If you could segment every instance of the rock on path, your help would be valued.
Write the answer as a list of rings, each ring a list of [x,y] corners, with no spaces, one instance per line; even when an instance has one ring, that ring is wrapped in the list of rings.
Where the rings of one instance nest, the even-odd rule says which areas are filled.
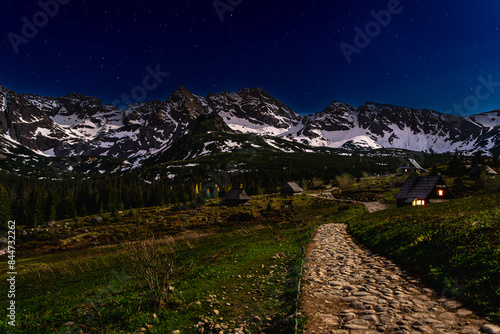
[[[301,310],[308,318],[304,334],[339,333],[451,333],[500,333],[500,328],[480,319],[456,301],[444,298],[439,298],[433,290],[424,287],[420,281],[409,276],[391,261],[361,248],[355,243],[347,231],[347,226],[343,224],[327,224],[319,227],[308,249],[304,275],[304,285],[301,300]]]

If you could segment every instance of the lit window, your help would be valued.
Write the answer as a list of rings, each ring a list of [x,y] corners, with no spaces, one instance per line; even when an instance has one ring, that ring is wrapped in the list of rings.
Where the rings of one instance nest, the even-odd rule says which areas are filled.
[[[444,191],[441,189],[439,190],[438,191],[438,196],[443,196],[444,195]]]

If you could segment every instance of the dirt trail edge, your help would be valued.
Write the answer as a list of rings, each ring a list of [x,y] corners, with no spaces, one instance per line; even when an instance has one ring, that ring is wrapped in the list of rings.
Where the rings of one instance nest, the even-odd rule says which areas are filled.
[[[304,285],[300,302],[300,311],[308,318],[304,334],[340,333],[478,333],[500,333],[500,328],[479,318],[456,301],[440,297],[435,291],[425,287],[420,281],[408,275],[391,261],[358,246],[349,235],[346,224],[328,224],[319,227],[307,250],[304,277]]]

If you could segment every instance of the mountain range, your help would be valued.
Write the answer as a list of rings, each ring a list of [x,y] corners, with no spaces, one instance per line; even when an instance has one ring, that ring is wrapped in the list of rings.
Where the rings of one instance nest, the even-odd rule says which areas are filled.
[[[315,114],[303,116],[297,113],[260,88],[249,88],[234,92],[225,92],[203,96],[192,93],[182,85],[164,101],[155,100],[143,103],[135,103],[122,110],[112,105],[104,105],[100,99],[73,93],[64,97],[44,97],[28,94],[21,94],[0,85],[0,160],[10,156],[27,155],[53,157],[73,157],[80,156],[116,158],[128,161],[124,168],[138,167],[146,160],[164,159],[186,159],[214,153],[254,149],[268,149],[289,152],[299,151],[310,152],[339,149],[358,152],[384,148],[394,148],[431,153],[460,152],[468,155],[480,151],[496,156],[500,155],[500,110],[464,117],[446,114],[427,109],[419,109],[369,102],[357,108],[341,102],[334,101],[322,111]],[[201,142],[192,140],[192,133],[201,130],[205,136]]]

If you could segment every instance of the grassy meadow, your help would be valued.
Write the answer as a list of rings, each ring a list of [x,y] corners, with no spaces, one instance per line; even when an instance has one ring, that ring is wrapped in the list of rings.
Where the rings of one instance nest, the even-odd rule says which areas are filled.
[[[142,328],[150,333],[169,333],[177,329],[184,333],[198,333],[199,328],[241,329],[253,333],[290,333],[295,327],[296,298],[303,248],[309,241],[312,228],[317,225],[330,222],[344,222],[363,211],[359,206],[340,204],[304,196],[289,198],[257,196],[250,207],[221,207],[217,200],[198,208],[158,207],[121,212],[115,217],[105,215],[100,223],[89,217],[57,222],[55,226],[39,232],[36,236],[26,235],[27,240],[17,253],[17,325],[14,329],[6,324],[6,319],[0,319],[0,331],[12,333],[76,333],[80,330],[86,333],[130,333]],[[168,287],[168,300],[160,309],[143,281],[131,275],[128,254],[141,239],[150,237],[154,233],[158,246],[166,250],[173,262],[172,277]],[[0,277],[2,291],[6,291],[6,276]]]
[[[0,320],[0,333],[169,333],[178,330],[182,333],[196,333],[222,330],[226,333],[293,333],[296,325],[300,330],[307,319],[294,317],[302,259],[302,249],[309,243],[315,226],[328,223],[346,223],[358,241],[395,261],[411,273],[422,278],[444,296],[458,298],[479,314],[500,323],[500,193],[489,189],[477,191],[478,182],[446,177],[447,184],[455,190],[462,189],[461,196],[447,203],[425,207],[396,208],[393,198],[404,181],[405,177],[391,176],[355,178],[343,175],[336,180],[339,187],[326,186],[318,181],[307,193],[330,193],[341,202],[306,196],[286,198],[273,195],[255,195],[250,206],[224,207],[217,198],[199,206],[169,205],[127,210],[57,221],[54,226],[18,227],[17,234],[19,243],[16,250],[16,307],[16,328],[7,325],[7,318]],[[389,209],[369,214],[359,202],[384,201]],[[0,273],[0,291],[7,291],[6,273]],[[5,255],[0,258],[0,267],[8,267]],[[132,260],[141,250],[150,255]],[[1,297],[0,307],[7,308],[7,300]]]

